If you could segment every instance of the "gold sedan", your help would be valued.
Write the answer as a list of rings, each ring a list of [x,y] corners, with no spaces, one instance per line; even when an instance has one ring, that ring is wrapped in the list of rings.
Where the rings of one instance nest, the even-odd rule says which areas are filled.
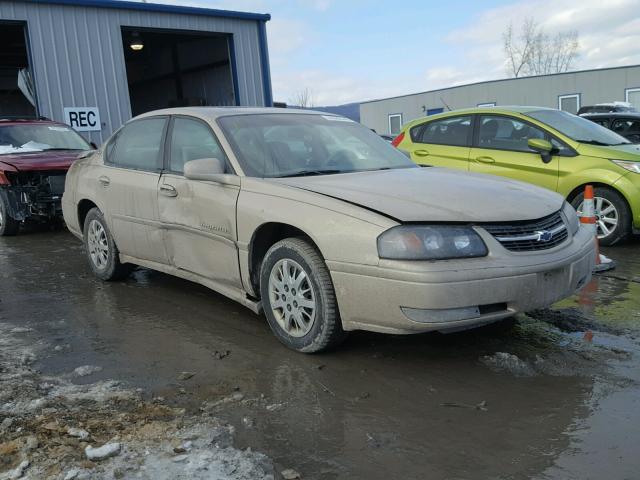
[[[233,108],[181,108],[150,112],[130,120],[97,151],[87,154],[73,165],[67,176],[63,207],[67,227],[85,243],[89,264],[96,276],[106,281],[126,277],[135,266],[143,266],[200,283],[259,312],[264,311],[272,331],[288,348],[311,353],[339,344],[349,331],[358,329],[400,334],[430,331],[452,331],[493,322],[530,309],[544,307],[575,292],[589,281],[595,256],[593,234],[579,226],[575,210],[558,194],[516,181],[437,168],[418,168],[403,154],[363,126],[339,116],[305,110]]]

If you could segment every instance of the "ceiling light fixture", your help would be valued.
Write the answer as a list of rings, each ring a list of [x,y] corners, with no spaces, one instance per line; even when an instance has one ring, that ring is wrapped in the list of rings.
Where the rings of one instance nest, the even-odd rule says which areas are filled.
[[[144,44],[138,32],[133,32],[131,38],[130,45],[129,45],[131,49],[135,51],[139,51],[143,49],[144,48]]]

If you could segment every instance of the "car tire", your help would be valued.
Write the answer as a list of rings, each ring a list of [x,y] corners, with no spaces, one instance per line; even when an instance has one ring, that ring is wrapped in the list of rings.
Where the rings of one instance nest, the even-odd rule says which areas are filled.
[[[337,346],[348,336],[342,326],[333,285],[329,271],[319,251],[307,241],[301,238],[287,238],[276,243],[267,252],[261,266],[260,277],[260,290],[265,315],[272,331],[283,344],[296,351],[307,353],[319,352]]]
[[[598,229],[598,236],[600,244],[604,246],[611,246],[627,239],[631,233],[631,212],[627,203],[623,196],[613,189],[606,187],[596,187],[594,190],[594,201],[596,208],[596,213]],[[584,198],[584,193],[582,192],[571,200],[571,203],[580,214],[582,205]],[[600,213],[599,204],[603,211],[613,206],[613,209],[605,216],[599,217]],[[611,230],[607,233],[603,231],[602,224]],[[614,218],[617,222],[614,226],[610,223]]]
[[[129,264],[124,264],[120,262],[118,249],[101,212],[98,208],[93,208],[87,213],[84,224],[83,236],[87,257],[90,267],[95,275],[102,280],[107,281],[112,281],[124,279],[131,273],[133,266]]]
[[[0,195],[0,236],[13,236],[17,234],[21,223],[17,221],[8,215],[8,207],[5,200],[4,196]]]

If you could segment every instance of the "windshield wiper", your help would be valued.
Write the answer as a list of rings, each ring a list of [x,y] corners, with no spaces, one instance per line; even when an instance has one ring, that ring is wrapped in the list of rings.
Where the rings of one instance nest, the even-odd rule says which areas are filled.
[[[346,173],[346,171],[335,169],[320,169],[316,170],[305,170],[288,174],[280,175],[275,178],[284,178],[299,177],[310,176],[329,175],[333,174]]]
[[[73,148],[55,147],[51,148],[47,148],[42,151],[60,151],[64,150],[71,151],[81,151],[84,149]]]
[[[581,139],[577,139],[578,142],[592,145],[603,146],[613,146],[614,144],[607,143],[592,139],[588,140]]]

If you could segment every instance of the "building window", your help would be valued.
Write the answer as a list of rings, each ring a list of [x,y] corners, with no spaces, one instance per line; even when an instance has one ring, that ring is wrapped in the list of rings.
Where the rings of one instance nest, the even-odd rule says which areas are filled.
[[[426,115],[429,116],[441,113],[445,110],[442,108],[433,108],[431,109],[427,109],[426,111]]]
[[[496,103],[495,102],[492,102],[488,103],[483,103],[477,104],[477,107],[481,108],[488,107],[495,107],[496,105]]]
[[[391,114],[388,116],[389,128],[389,132],[391,135],[395,135],[399,134],[402,126],[402,114]]]
[[[558,109],[569,113],[576,114],[580,108],[580,94],[569,94],[565,95],[560,95],[558,98]]]
[[[637,109],[640,109],[640,88],[630,88],[625,90],[625,100]]]

